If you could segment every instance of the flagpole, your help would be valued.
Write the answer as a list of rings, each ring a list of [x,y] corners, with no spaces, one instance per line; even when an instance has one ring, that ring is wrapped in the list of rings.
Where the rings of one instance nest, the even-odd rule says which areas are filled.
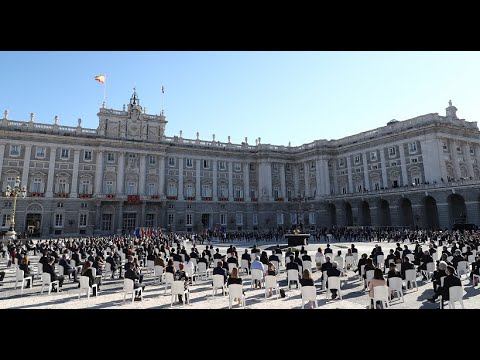
[[[161,87],[162,97],[162,109],[161,113],[163,116],[164,112],[164,86],[162,82],[162,89]]]
[[[106,80],[107,76],[105,75],[104,89],[103,104],[105,108],[106,102],[106,85],[107,81]]]

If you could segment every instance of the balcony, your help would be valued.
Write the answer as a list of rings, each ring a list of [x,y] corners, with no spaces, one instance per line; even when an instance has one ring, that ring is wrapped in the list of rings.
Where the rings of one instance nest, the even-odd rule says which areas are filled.
[[[57,193],[53,196],[55,197],[62,198],[67,198],[69,197],[69,193]]]
[[[234,201],[237,202],[243,202],[244,200],[244,198],[234,198]]]
[[[186,195],[185,200],[190,201],[194,201],[195,199],[195,197],[193,196],[187,196]]]
[[[202,197],[202,201],[212,201],[212,197]]]
[[[167,196],[167,198],[166,196],[167,200],[177,200],[177,196]]]
[[[79,194],[78,197],[82,199],[86,199],[94,197],[93,196],[93,194]]]
[[[278,198],[276,198],[275,201],[282,202],[284,201],[284,198],[280,197]]]
[[[107,194],[106,193],[105,198],[109,199],[113,199],[117,196],[114,194]]]
[[[150,195],[150,199],[155,199],[156,200],[160,199],[160,195]]]
[[[45,196],[44,193],[36,192],[30,192],[29,195],[31,197],[43,197]]]
[[[219,197],[218,200],[221,201],[228,201],[228,198],[226,197]]]
[[[130,204],[137,204],[141,202],[140,200],[140,196],[138,195],[128,195],[127,198],[127,202]]]

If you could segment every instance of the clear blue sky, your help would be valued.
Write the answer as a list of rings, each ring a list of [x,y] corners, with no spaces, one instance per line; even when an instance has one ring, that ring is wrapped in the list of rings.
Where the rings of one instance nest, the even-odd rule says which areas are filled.
[[[160,52],[23,52],[1,52],[0,118],[6,108],[10,110],[10,119],[28,121],[30,112],[35,112],[37,122],[52,124],[54,116],[58,115],[60,125],[76,126],[78,117],[82,119],[84,127],[94,128],[98,126],[97,114],[103,99],[103,86],[94,80],[95,75],[107,74],[107,108],[121,109],[123,104],[128,102],[135,83],[142,106],[146,106],[148,114],[158,114],[161,109],[161,84],[165,85],[164,106],[168,122],[166,136],[177,135],[181,129],[185,138],[194,138],[198,130],[201,139],[210,140],[214,132],[218,141],[227,141],[227,135],[231,136],[232,142],[241,143],[246,136],[251,145],[260,136],[263,143],[282,145],[299,145],[318,139],[336,139],[385,125],[391,119],[404,120],[420,115],[437,112],[443,116],[450,98],[458,109],[457,115],[469,121],[479,121],[480,109],[480,52]]]

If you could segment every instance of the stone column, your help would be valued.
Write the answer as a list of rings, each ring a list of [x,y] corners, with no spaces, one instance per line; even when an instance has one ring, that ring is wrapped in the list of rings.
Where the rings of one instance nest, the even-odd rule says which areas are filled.
[[[285,172],[285,166],[284,162],[279,164],[280,168],[280,198],[281,196],[284,200],[285,202],[286,198],[286,191]]]
[[[474,174],[472,160],[470,152],[470,144],[465,142],[463,145],[464,152],[465,156],[464,157],[465,163],[467,170],[467,176],[470,177],[474,178]]]
[[[292,164],[293,177],[294,185],[294,192],[292,195],[292,197],[296,197],[298,195],[302,195],[300,194],[299,177],[299,164]]]
[[[249,191],[249,164],[250,163],[247,162],[243,163],[244,187],[244,200],[247,202],[251,202],[251,199]]]
[[[364,186],[365,190],[370,190],[370,184],[368,168],[367,159],[367,155],[366,153],[362,153],[362,157],[364,174]]]
[[[140,163],[139,186],[139,195],[141,196],[145,195],[145,191],[146,173],[146,155],[144,154],[140,154]]]
[[[271,166],[271,162],[263,160],[259,164],[258,174],[259,178],[258,182],[259,186],[259,198],[263,201],[272,201],[272,183]]]
[[[385,187],[389,187],[388,183],[387,174],[387,170],[385,158],[384,148],[380,148],[380,160],[381,164],[382,182],[382,186]]]
[[[399,147],[400,158],[401,164],[402,182],[402,186],[403,186],[409,183],[408,178],[408,176],[406,168],[406,164],[405,155],[404,144],[400,144]]]
[[[304,173],[305,191],[305,196],[306,198],[311,196],[310,185],[310,175],[309,166],[309,162],[305,162],[304,165]]]
[[[103,170],[104,156],[104,152],[100,150],[97,153],[96,163],[95,182],[95,188],[94,193],[95,195],[99,195],[103,194],[102,188],[103,180],[104,168]]]
[[[117,182],[117,195],[122,196],[125,192],[124,182],[125,176],[124,177],[125,163],[125,152],[120,152],[118,157],[118,161]],[[121,229],[121,224],[120,227]]]
[[[47,181],[47,185],[45,197],[49,198],[53,197],[54,174],[55,169],[56,151],[57,147],[51,147],[50,150],[50,155],[48,173]]]
[[[317,159],[316,162],[316,193],[315,200],[318,200],[322,197],[320,196],[325,194],[325,184],[323,170],[323,165],[321,160]]]
[[[218,198],[218,190],[217,186],[218,182],[218,161],[216,160],[212,160],[213,174],[212,183],[213,181],[212,188],[212,200],[217,202]],[[200,175],[198,175],[198,189],[199,197],[196,198],[201,201],[200,186]]]
[[[337,159],[332,159],[332,163],[333,181],[333,193],[335,194],[339,191],[338,187],[338,183],[337,166]],[[332,191],[329,191],[329,195],[331,192]]]
[[[123,225],[123,203],[121,200],[118,205],[117,207],[116,205],[117,214],[116,212],[117,221],[116,228],[117,226],[116,232],[117,234],[121,234],[122,233]]]
[[[353,187],[352,171],[351,164],[351,157],[349,154],[346,158],[347,162],[347,169],[348,179],[349,193],[353,193],[355,191]]]
[[[327,159],[323,159],[322,163],[323,165],[323,170],[322,179],[324,179],[324,183],[325,195],[329,195],[330,193],[330,179],[329,172],[328,161]]]
[[[178,160],[178,167],[179,171],[178,176],[178,200],[184,200],[184,193],[183,189],[184,185],[183,180],[183,163],[184,159],[181,157],[179,157]],[[199,166],[200,165],[197,165],[197,171]]]
[[[160,198],[164,198],[165,196],[165,157],[163,156],[160,157],[159,172],[159,192]]]
[[[458,158],[457,145],[456,141],[452,140],[451,141],[451,152],[452,160],[454,168],[454,177],[455,179],[459,179],[461,176],[461,175]]]
[[[228,195],[229,201],[233,201],[233,163],[234,162],[230,161],[228,163]]]
[[[101,202],[99,201],[94,205],[96,205],[95,216],[95,228],[97,229],[101,229]]]
[[[7,145],[3,144],[0,144],[0,182],[2,178],[2,173],[4,158],[5,146]]]
[[[70,195],[71,198],[77,198],[78,196],[78,182],[79,166],[80,150],[74,150],[73,168],[72,177],[72,181]]]
[[[23,167],[21,182],[21,186],[26,186],[28,190],[29,188],[28,180],[29,172],[29,168],[30,162],[32,145],[26,145],[25,148],[25,153]]]

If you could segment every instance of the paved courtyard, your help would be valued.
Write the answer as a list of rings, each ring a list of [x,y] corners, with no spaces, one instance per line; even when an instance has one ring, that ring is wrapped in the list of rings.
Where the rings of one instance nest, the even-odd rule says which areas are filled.
[[[171,298],[169,291],[165,294],[163,285],[155,285],[151,276],[145,275],[144,282],[147,286],[144,293],[144,300],[132,303],[127,296],[127,301],[123,303],[123,280],[104,280],[98,297],[91,297],[87,300],[85,293],[78,299],[78,284],[65,279],[63,292],[50,294],[46,291],[40,295],[41,279],[36,278],[32,289],[25,289],[22,295],[19,286],[14,290],[15,276],[13,268],[6,269],[6,258],[0,258],[0,269],[7,272],[5,278],[0,287],[0,309],[81,309],[85,308],[98,309],[155,309],[170,308]],[[317,290],[319,309],[366,309],[369,304],[368,293],[363,290],[363,283],[359,281],[354,272],[349,270],[346,277],[342,277],[342,300],[336,300],[326,299],[325,292],[321,291],[320,272],[314,271],[313,276]],[[283,266],[278,277],[280,286],[286,290],[286,297],[277,299],[276,296],[266,299],[264,289],[250,289],[250,276],[242,275],[246,299],[246,307],[250,309],[301,309],[301,292],[294,287],[289,291],[286,284],[286,273]],[[211,281],[200,280],[190,288],[191,299],[189,305],[185,306],[174,302],[173,308],[194,309],[226,309],[229,305],[228,296],[222,296],[220,291],[213,297]],[[427,301],[433,294],[433,287],[431,282],[418,279],[418,290],[408,290],[404,295],[405,302],[394,301],[389,308],[394,309],[438,309],[439,303],[433,304]],[[480,287],[472,287],[470,279],[461,280],[465,291],[463,300],[466,309],[480,308]],[[313,261],[319,245],[323,250],[327,245],[323,242],[310,244],[305,247],[311,256]],[[352,243],[330,243],[335,255],[338,250],[342,250],[343,257]],[[369,254],[376,243],[359,243],[355,242],[360,254],[365,253]],[[222,254],[226,254],[226,249],[230,244],[223,244],[216,242],[212,242],[214,248],[219,248]],[[254,243],[247,243],[243,242],[235,246],[241,255],[246,247],[251,247]],[[381,243],[384,253],[388,254],[389,249],[396,247],[394,243]],[[257,247],[263,250],[272,246],[275,242],[271,243],[257,243]],[[35,269],[38,260],[38,256],[30,256],[31,263]],[[197,245],[200,251],[204,249],[206,245]],[[190,253],[190,245],[186,250]],[[413,251],[413,245],[408,247]],[[267,251],[269,256],[272,251]]]

